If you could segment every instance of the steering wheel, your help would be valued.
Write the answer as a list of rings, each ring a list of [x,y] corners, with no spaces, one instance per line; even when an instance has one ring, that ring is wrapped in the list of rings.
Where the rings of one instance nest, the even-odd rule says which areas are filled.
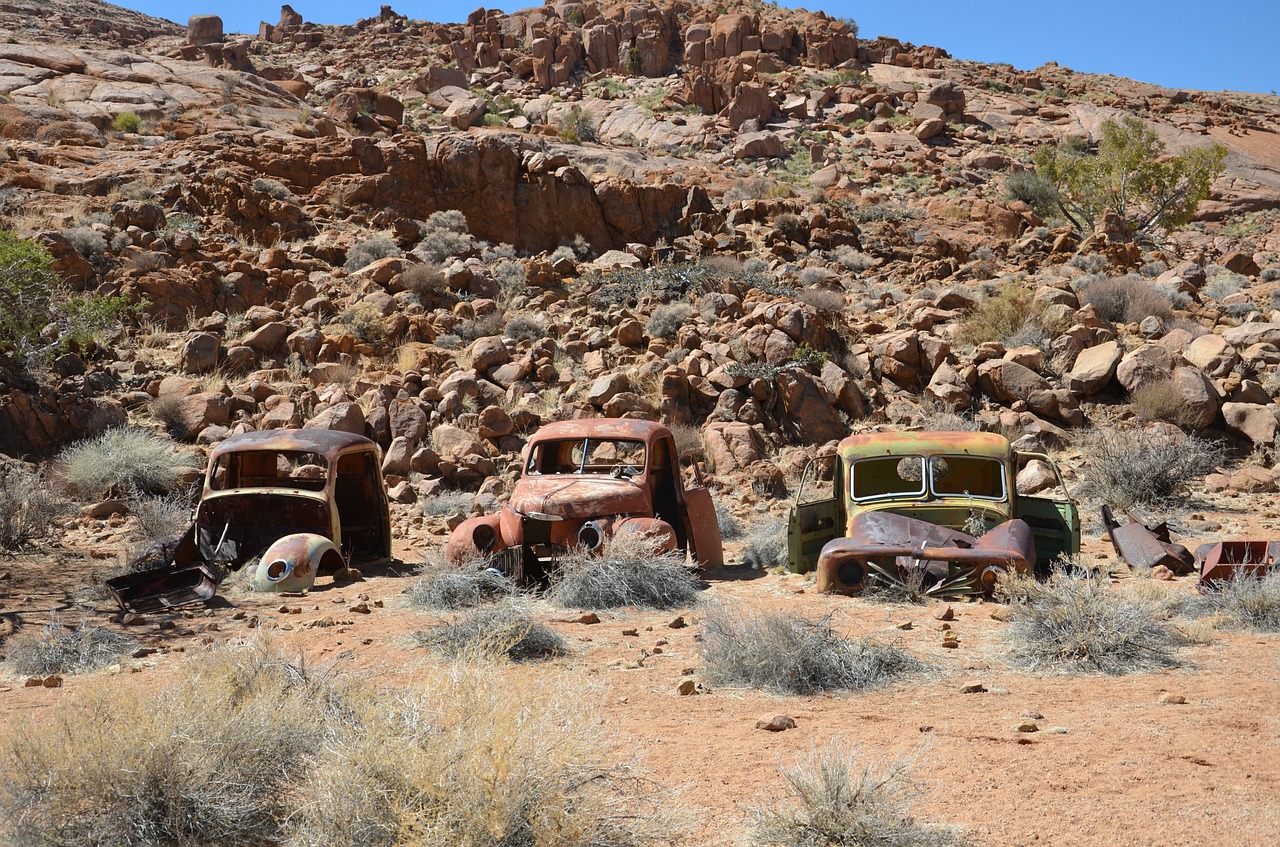
[[[628,478],[632,476],[637,476],[641,473],[639,469],[626,463],[619,463],[612,467],[610,471],[610,475],[615,478]]]

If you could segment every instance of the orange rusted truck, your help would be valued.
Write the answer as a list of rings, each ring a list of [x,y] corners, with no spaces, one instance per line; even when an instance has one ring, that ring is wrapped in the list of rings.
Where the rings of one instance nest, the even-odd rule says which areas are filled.
[[[451,533],[446,554],[451,563],[484,558],[521,584],[536,585],[545,581],[557,558],[573,548],[596,550],[611,536],[636,533],[652,539],[660,551],[685,551],[700,568],[720,567],[723,563],[722,542],[713,503],[696,459],[692,455],[679,456],[671,431],[658,423],[628,419],[582,419],[549,424],[538,430],[525,449],[521,477],[498,513],[465,520]]]
[[[915,581],[928,593],[989,593],[1001,571],[1045,572],[1056,558],[1079,554],[1080,522],[1077,504],[1069,496],[1055,462],[1045,454],[1016,451],[1003,435],[980,432],[892,432],[852,435],[841,441],[834,455],[813,460],[806,470],[789,517],[789,568],[797,573],[816,569],[820,591],[855,594],[876,583]],[[1022,464],[1035,458],[1050,466],[1060,493],[1049,497],[1019,494],[1015,478]]]

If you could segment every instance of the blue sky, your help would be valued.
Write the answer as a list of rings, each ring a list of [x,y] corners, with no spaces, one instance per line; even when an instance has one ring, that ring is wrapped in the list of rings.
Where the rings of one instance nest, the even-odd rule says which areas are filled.
[[[977,3],[958,0],[884,0],[856,3],[845,0],[804,3],[805,7],[857,20],[864,38],[888,35],[910,42],[940,46],[957,58],[1010,63],[1020,69],[1030,69],[1050,60],[1082,72],[1114,74],[1173,88],[1269,92],[1280,89],[1280,62],[1276,56],[1276,42],[1280,37],[1280,0],[1219,0],[1210,3],[1179,0],[986,0]],[[220,13],[228,31],[256,32],[259,20],[279,21],[279,3],[236,0],[125,0],[122,5],[183,23],[193,14]],[[382,0],[296,0],[291,5],[308,20],[327,24],[348,23],[377,14]],[[479,0],[392,0],[393,9],[410,17],[456,23],[480,5]],[[540,4],[540,0],[488,5],[508,11]]]

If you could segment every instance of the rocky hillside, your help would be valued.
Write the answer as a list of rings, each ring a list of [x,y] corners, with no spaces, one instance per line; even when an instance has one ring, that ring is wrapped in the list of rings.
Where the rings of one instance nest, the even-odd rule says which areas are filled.
[[[1089,426],[1146,425],[1169,439],[1196,432],[1222,438],[1264,462],[1234,484],[1274,489],[1280,341],[1280,98],[1178,91],[1048,65],[1031,71],[953,60],[943,48],[859,39],[847,22],[753,2],[555,2],[513,15],[479,10],[460,26],[412,20],[391,10],[346,26],[315,26],[289,7],[254,37],[228,37],[212,15],[179,27],[91,0],[34,4],[11,0],[0,11],[0,227],[46,245],[70,291],[126,296],[136,309],[121,325],[42,362],[0,359],[0,453],[38,459],[104,426],[132,421],[205,446],[244,430],[307,424],[368,432],[384,446],[394,496],[405,504],[452,488],[502,495],[526,435],[544,421],[597,414],[661,418],[702,443],[720,483],[775,496],[805,459],[856,428],[975,425],[1056,448]],[[1097,142],[1104,122],[1130,115],[1146,122],[1173,153],[1216,141],[1227,147],[1226,167],[1188,227],[1136,244],[1106,226],[1085,233],[1010,196],[1009,177],[1029,169],[1034,151],[1072,136]]]

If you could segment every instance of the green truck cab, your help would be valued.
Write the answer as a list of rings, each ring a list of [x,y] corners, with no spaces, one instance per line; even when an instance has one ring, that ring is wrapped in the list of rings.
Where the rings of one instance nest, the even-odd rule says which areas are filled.
[[[820,559],[839,555],[839,548],[856,549],[859,558],[868,560],[871,547],[892,551],[899,564],[912,556],[906,551],[914,545],[916,560],[947,558],[937,548],[960,549],[972,553],[984,548],[979,537],[1014,520],[1026,523],[1016,527],[1018,536],[1034,543],[1034,571],[1045,574],[1057,558],[1079,554],[1080,522],[1077,504],[1070,498],[1055,462],[1043,453],[1015,451],[1007,438],[994,432],[898,432],[851,435],[840,442],[834,455],[815,458],[806,469],[788,520],[789,569],[796,572],[820,571],[820,589],[841,590],[834,576],[825,588]],[[1051,496],[1019,495],[1015,479],[1021,466],[1034,458],[1047,463],[1057,480]],[[913,520],[907,521],[884,517],[886,513]]]

